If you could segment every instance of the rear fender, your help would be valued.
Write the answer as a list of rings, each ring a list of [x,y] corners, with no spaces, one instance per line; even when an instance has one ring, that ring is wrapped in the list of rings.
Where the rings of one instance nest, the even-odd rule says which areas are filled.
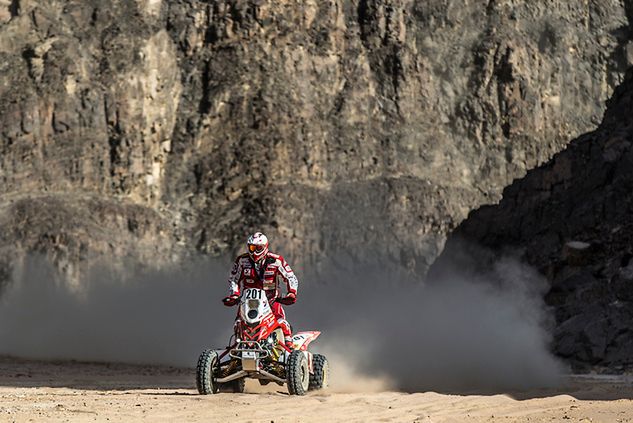
[[[302,351],[307,351],[308,345],[318,337],[322,333],[319,331],[302,331],[304,332],[299,332],[295,334],[292,338],[295,348]]]

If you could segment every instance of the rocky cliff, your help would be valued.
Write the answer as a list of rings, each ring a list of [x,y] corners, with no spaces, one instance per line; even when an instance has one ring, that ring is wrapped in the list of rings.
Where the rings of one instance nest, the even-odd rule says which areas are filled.
[[[504,190],[500,205],[483,207],[470,215],[448,240],[445,251],[431,270],[431,274],[451,266],[461,266],[468,257],[476,256],[480,266],[486,267],[486,259],[490,260],[497,253],[512,250],[519,252],[549,278],[552,287],[545,298],[556,314],[555,351],[580,369],[602,367],[617,370],[631,369],[633,365],[633,266],[633,223],[631,219],[633,207],[633,68],[609,102],[603,122],[598,129],[575,140],[563,151]],[[484,252],[482,261],[482,246],[492,251],[492,255]]]
[[[5,275],[14,257],[29,251],[47,252],[68,276],[77,272],[77,264],[99,258],[132,258],[148,264],[173,262],[190,253],[223,254],[241,244],[247,231],[261,227],[288,256],[306,263],[340,250],[355,252],[359,246],[373,245],[399,266],[423,272],[442,247],[445,236],[473,207],[497,201],[502,187],[563,148],[569,139],[596,127],[604,110],[603,105],[633,60],[629,22],[633,15],[632,2],[587,0],[543,1],[481,0],[468,2],[391,0],[215,1],[176,0],[72,1],[0,0],[0,227]]]

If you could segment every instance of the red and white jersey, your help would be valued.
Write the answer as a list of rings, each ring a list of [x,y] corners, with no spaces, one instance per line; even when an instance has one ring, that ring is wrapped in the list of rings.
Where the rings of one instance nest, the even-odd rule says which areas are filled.
[[[263,260],[261,266],[256,266],[247,253],[239,256],[238,256],[234,263],[229,276],[229,295],[240,295],[241,289],[246,288],[259,288],[265,290],[269,300],[273,300],[279,296],[279,283],[283,281],[286,285],[287,292],[297,295],[298,281],[293,271],[282,256],[269,252]]]

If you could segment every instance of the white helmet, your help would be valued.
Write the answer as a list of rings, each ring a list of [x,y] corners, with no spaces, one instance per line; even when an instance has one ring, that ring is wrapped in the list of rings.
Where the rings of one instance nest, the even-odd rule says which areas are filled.
[[[269,245],[267,237],[261,232],[257,232],[250,236],[249,237],[247,243],[248,253],[253,260],[253,261],[257,262],[267,255],[268,251],[268,247]]]

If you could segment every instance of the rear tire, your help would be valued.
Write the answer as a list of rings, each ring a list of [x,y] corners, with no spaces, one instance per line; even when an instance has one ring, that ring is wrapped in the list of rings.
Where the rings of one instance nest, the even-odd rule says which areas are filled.
[[[307,357],[301,350],[295,350],[290,353],[286,367],[286,375],[288,391],[290,395],[305,395],[309,387],[309,376],[310,376]]]
[[[205,350],[200,356],[197,364],[196,381],[198,392],[203,395],[214,394],[218,392],[219,386],[215,381],[215,374],[218,368],[218,354],[213,350]]]
[[[310,375],[309,390],[315,390],[327,388],[329,383],[329,364],[327,359],[324,355],[318,354],[313,354],[313,367],[314,373]]]
[[[244,378],[240,379],[218,384],[218,392],[223,393],[243,393],[245,389],[245,379]]]
[[[244,393],[245,389],[245,378],[242,378],[228,383],[231,387],[233,393]]]

